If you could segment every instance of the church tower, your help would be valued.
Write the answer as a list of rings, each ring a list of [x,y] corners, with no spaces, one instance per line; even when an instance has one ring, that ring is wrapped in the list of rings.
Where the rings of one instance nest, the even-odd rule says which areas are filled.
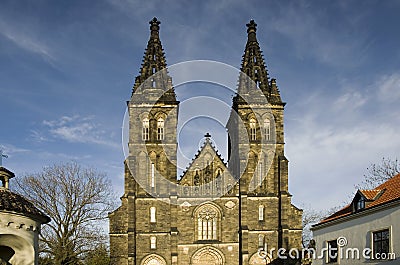
[[[288,191],[288,162],[284,153],[283,119],[284,107],[275,79],[269,79],[263,56],[256,35],[256,24],[252,20],[247,26],[247,41],[243,57],[236,96],[233,99],[231,114],[226,126],[229,134],[228,153],[228,162],[224,161],[213,144],[212,136],[206,132],[202,145],[182,175],[177,177],[177,130],[179,102],[176,98],[172,79],[168,74],[166,61],[159,34],[160,23],[155,17],[150,23],[150,36],[139,73],[135,80],[131,98],[128,102],[129,118],[129,154],[125,161],[125,190],[121,199],[122,205],[109,215],[111,264],[119,265],[258,265],[273,262],[277,258],[276,253],[262,257],[259,252],[269,252],[271,248],[301,248],[301,211],[291,204],[291,196]]]
[[[302,211],[291,204],[291,196],[288,191],[288,162],[284,153],[284,136],[283,121],[285,104],[281,99],[275,78],[269,79],[268,73],[260,47],[256,37],[257,24],[252,20],[247,25],[247,41],[242,61],[237,94],[233,99],[231,115],[227,125],[229,137],[229,168],[233,176],[239,180],[240,221],[239,228],[241,264],[261,264],[256,251],[261,249],[269,253],[272,248],[279,249],[301,248],[301,240],[302,228],[301,221]],[[268,256],[266,260],[273,261],[277,256]]]
[[[122,206],[110,215],[110,242],[113,264],[139,264],[153,246],[153,240],[157,240],[159,245],[157,249],[167,260],[171,260],[171,252],[169,248],[171,244],[171,232],[176,230],[171,213],[172,204],[169,200],[176,198],[175,186],[176,182],[176,172],[177,124],[179,103],[176,98],[171,78],[168,76],[165,56],[159,36],[160,22],[155,18],[150,22],[150,37],[145,52],[139,74],[135,80],[131,98],[127,103],[129,112],[129,155],[125,161],[125,192],[122,198]]]

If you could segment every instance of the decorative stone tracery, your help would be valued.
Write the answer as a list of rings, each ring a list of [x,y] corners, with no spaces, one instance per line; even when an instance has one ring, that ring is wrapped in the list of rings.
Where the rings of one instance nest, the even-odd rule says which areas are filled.
[[[141,265],[166,265],[166,263],[164,259],[160,256],[155,254],[152,254],[147,256],[142,260]]]
[[[213,247],[208,246],[198,250],[192,257],[191,265],[224,265],[225,263],[225,259],[223,253],[217,249]]]

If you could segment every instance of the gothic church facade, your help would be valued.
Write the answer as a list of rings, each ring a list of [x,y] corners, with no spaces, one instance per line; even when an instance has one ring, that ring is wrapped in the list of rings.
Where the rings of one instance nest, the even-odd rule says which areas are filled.
[[[203,145],[181,177],[177,178],[177,130],[179,102],[176,97],[172,78],[168,75],[166,61],[159,35],[159,21],[154,18],[150,23],[151,31],[140,72],[136,78],[131,99],[128,103],[129,113],[129,155],[125,161],[125,191],[121,199],[122,205],[109,215],[111,264],[122,265],[231,265],[239,264],[252,265],[271,263],[277,258],[276,251],[271,255],[260,255],[260,250],[301,248],[302,211],[291,204],[291,195],[288,191],[288,162],[284,154],[284,133],[283,126],[284,106],[275,79],[269,79],[263,56],[256,37],[256,24],[252,20],[247,26],[247,41],[240,71],[246,75],[256,84],[257,93],[253,95],[248,83],[239,78],[238,93],[233,99],[231,115],[226,126],[229,134],[228,153],[228,163],[222,159],[212,142],[210,134],[206,134]],[[249,102],[246,98],[254,99]]]

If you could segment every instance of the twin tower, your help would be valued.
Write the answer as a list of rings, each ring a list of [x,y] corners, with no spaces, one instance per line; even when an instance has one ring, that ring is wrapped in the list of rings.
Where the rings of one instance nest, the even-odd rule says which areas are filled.
[[[284,154],[284,133],[283,126],[284,106],[275,79],[269,79],[263,56],[256,35],[256,24],[252,19],[247,25],[247,41],[238,80],[237,92],[233,99],[230,116],[226,126],[228,133],[228,163],[222,159],[212,142],[210,135],[206,133],[204,143],[180,178],[177,174],[177,134],[179,102],[176,97],[172,79],[168,74],[165,56],[159,36],[160,22],[155,18],[149,22],[151,32],[139,74],[136,78],[131,98],[128,103],[129,115],[129,154],[125,161],[125,191],[122,197],[122,205],[109,215],[111,264],[122,265],[258,265],[278,262],[277,249],[301,248],[302,222],[302,211],[291,204],[291,195],[288,191],[288,162]]]

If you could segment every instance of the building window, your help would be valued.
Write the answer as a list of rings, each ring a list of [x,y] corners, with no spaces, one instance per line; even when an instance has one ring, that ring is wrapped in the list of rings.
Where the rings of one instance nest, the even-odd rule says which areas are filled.
[[[150,210],[150,223],[156,223],[156,207],[151,207]]]
[[[156,249],[156,237],[155,236],[151,236],[150,239],[150,249]]]
[[[258,236],[258,246],[260,250],[260,248],[264,249],[264,235],[260,234]]]
[[[217,240],[218,238],[218,234],[219,216],[218,211],[213,207],[209,205],[206,205],[201,208],[198,212],[197,217],[197,232],[198,240]]]
[[[356,211],[357,211],[361,210],[365,208],[365,198],[361,196],[357,202],[356,203]]]
[[[163,140],[164,138],[164,120],[161,118],[159,118],[157,122],[157,140]]]
[[[263,163],[259,163],[258,166],[258,175],[259,181],[258,185],[262,186],[260,185],[262,185],[263,177]]]
[[[153,162],[151,165],[151,178],[150,180],[151,188],[154,188],[155,186],[155,166]]]
[[[270,139],[271,141],[271,135],[270,120],[268,119],[267,118],[264,122],[264,134],[265,140],[269,141]]]
[[[256,120],[252,118],[251,120],[250,118],[250,140],[256,140]]]
[[[389,229],[373,232],[373,254],[375,259],[381,259],[385,257],[388,257],[388,253],[390,253],[390,246],[389,244],[390,240],[390,236]]]
[[[328,252],[327,259],[327,263],[333,263],[338,261],[338,251],[337,240],[327,241]]]
[[[258,220],[260,221],[264,221],[264,207],[263,205],[259,205]]]
[[[145,140],[149,140],[149,121],[146,117],[144,120],[143,118],[142,127],[142,139]]]

